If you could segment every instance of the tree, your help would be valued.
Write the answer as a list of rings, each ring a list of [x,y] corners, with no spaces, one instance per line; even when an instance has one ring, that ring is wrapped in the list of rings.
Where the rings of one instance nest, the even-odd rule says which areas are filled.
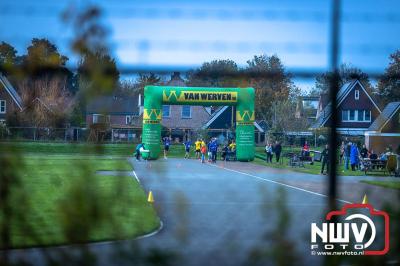
[[[36,79],[40,80],[48,78],[49,79],[65,79],[66,81],[67,90],[73,94],[77,91],[77,88],[73,73],[65,66],[68,60],[67,56],[61,54],[58,50],[57,46],[46,39],[33,38],[30,45],[27,48],[27,54],[22,56],[22,67],[26,78],[34,80]]]
[[[118,69],[116,65],[115,59],[108,54],[104,52],[96,51],[98,52],[87,52],[82,58],[79,63],[78,70],[78,75],[80,90],[83,90],[86,96],[90,95],[92,96],[100,94],[110,94],[117,88],[120,74]]]
[[[307,117],[295,118],[296,108],[296,103],[289,100],[284,100],[282,101],[276,101],[272,102],[269,113],[271,113],[271,117],[272,125],[271,129],[276,132],[283,133],[290,131],[301,131],[307,129],[308,125]]]
[[[43,38],[44,39],[33,38],[30,45],[27,49],[27,55],[25,59],[28,66],[36,68],[41,67],[58,68],[65,65],[68,60],[67,56],[60,54],[56,46],[48,40]]]
[[[351,80],[356,79],[360,81],[364,85],[366,89],[372,92],[373,90],[368,75],[360,69],[349,64],[342,64],[339,69],[339,87],[341,87],[347,82]],[[312,95],[328,94],[330,89],[330,85],[333,80],[333,72],[326,72],[316,77],[315,88],[311,92]]]
[[[249,78],[248,86],[255,87],[255,104],[256,118],[270,121],[271,115],[271,107],[273,102],[286,101],[291,93],[292,90],[295,89],[291,80],[290,75],[285,72],[285,69],[279,58],[275,55],[270,56],[264,55],[256,56],[251,60],[247,61],[248,66],[245,70],[245,72]]]
[[[150,85],[156,85],[160,83],[161,79],[161,78],[153,73],[148,73],[150,74],[139,74],[139,76],[136,82],[139,91],[143,96],[143,91],[145,86]]]
[[[7,68],[7,67],[11,67],[16,64],[17,58],[17,50],[11,45],[5,42],[1,42],[0,45],[0,64],[1,66]]]
[[[385,70],[384,75],[380,79],[378,83],[378,92],[384,102],[387,103],[395,101],[400,101],[400,50],[398,50],[389,56],[390,60],[388,67]]]
[[[73,100],[68,91],[66,78],[54,77],[44,77],[32,79],[27,78],[19,82],[18,86],[23,103],[24,109],[19,115],[18,121],[24,126],[47,127],[64,127],[72,110]]]
[[[198,86],[221,87],[237,87],[239,83],[240,79],[238,78],[239,70],[238,66],[234,61],[230,60],[214,60],[214,61],[203,63],[201,67],[197,69],[190,71],[187,76],[188,80],[188,85],[193,86]]]

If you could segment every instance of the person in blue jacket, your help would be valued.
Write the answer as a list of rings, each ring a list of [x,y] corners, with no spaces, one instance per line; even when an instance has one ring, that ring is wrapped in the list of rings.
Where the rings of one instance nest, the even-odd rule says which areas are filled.
[[[143,143],[141,143],[137,145],[135,149],[135,156],[137,161],[140,161],[141,151],[141,150],[145,150],[145,147]]]
[[[211,162],[212,160],[212,156],[211,147],[213,139],[212,137],[207,144],[207,152],[208,150],[207,154],[208,160],[206,161]]]
[[[354,142],[351,146],[350,151],[350,163],[352,171],[355,171],[358,166],[359,160],[359,152],[356,144]]]
[[[216,138],[213,138],[210,144],[210,149],[212,154],[211,158],[212,162],[214,162],[215,163],[217,159],[217,155],[218,145]]]

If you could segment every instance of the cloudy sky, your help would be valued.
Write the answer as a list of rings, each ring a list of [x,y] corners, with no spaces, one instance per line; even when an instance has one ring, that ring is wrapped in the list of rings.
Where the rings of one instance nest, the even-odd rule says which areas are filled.
[[[61,12],[71,5],[78,8],[93,4],[101,8],[104,13],[102,21],[109,31],[109,41],[113,55],[121,66],[172,67],[185,68],[197,66],[204,62],[216,59],[232,59],[243,67],[254,55],[265,54],[269,55],[277,54],[289,70],[322,71],[329,67],[330,15],[331,1],[300,1],[296,0],[262,1],[115,1],[32,1],[2,0],[0,4],[0,22],[2,26],[0,33],[0,41],[5,41],[14,45],[20,54],[24,52],[32,37],[43,37],[48,38],[57,45],[62,52],[71,58],[70,64],[75,64],[75,59],[69,48],[69,41],[72,37],[71,30],[60,19]],[[389,54],[400,47],[400,16],[397,11],[400,6],[400,1],[342,0],[341,47],[340,60],[358,67],[368,72],[381,72],[387,67]],[[304,80],[296,78],[296,84],[305,89],[311,87],[314,80]]]

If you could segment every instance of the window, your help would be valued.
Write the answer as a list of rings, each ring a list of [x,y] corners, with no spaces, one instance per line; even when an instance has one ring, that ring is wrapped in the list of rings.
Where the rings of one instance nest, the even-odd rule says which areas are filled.
[[[342,113],[342,121],[345,122],[371,122],[371,111],[369,110],[343,110]]]
[[[109,120],[109,116],[107,116],[100,114],[93,114],[93,124],[100,123],[107,123]]]
[[[131,116],[126,116],[126,125],[130,125],[132,121],[132,120]]]
[[[162,116],[165,117],[170,117],[170,106],[168,105],[163,105],[162,108]]]
[[[365,110],[364,113],[364,121],[371,122],[371,111],[369,110]]]
[[[348,121],[349,119],[349,111],[347,110],[343,110],[342,113],[342,121]]]
[[[359,100],[359,90],[355,90],[355,100]]]
[[[357,121],[361,122],[364,121],[364,110],[358,110],[357,113]]]
[[[355,121],[355,110],[349,110],[349,121]]]
[[[6,112],[6,101],[4,100],[0,100],[0,112],[1,114],[5,114]]]
[[[191,106],[188,106],[184,105],[183,107],[182,105],[182,110],[181,117],[184,118],[191,118]]]

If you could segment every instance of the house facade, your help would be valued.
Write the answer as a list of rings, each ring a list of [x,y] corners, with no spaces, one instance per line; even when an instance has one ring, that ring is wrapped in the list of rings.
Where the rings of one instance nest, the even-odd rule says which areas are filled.
[[[142,119],[143,106],[141,94],[136,94],[127,97],[105,96],[99,97],[94,99],[88,103],[86,111],[86,125],[90,130],[89,138],[98,141],[99,139],[99,135],[105,136],[108,134],[112,134],[109,138],[113,141],[139,141],[141,137]]]
[[[391,148],[395,151],[399,147],[400,143],[400,102],[392,102],[385,107],[382,112],[378,117],[371,125],[365,133],[365,144],[369,150],[373,150],[378,153],[384,152],[387,148]]]
[[[367,91],[360,81],[356,80],[352,80],[352,81],[345,83],[340,89],[337,95],[337,105],[335,109],[338,113],[339,118],[337,130],[341,135],[358,136],[363,136],[364,134],[375,120],[380,114],[381,110],[371,93]],[[315,129],[327,127],[331,124],[332,104],[326,101],[325,106],[321,101],[318,106],[317,117],[315,122],[310,128],[315,130]]]
[[[201,129],[204,124],[210,119],[211,113],[211,108],[209,107],[188,105],[163,105],[162,110],[162,125],[164,128],[162,134],[171,136],[175,141],[180,141],[184,140],[188,138],[195,138],[197,133],[196,132]],[[184,81],[180,76],[179,72],[174,72],[169,81],[164,85],[169,86],[185,87],[186,85]]]
[[[11,114],[13,112],[18,111],[22,111],[22,99],[8,80],[4,75],[0,73],[0,120],[1,124],[6,122],[7,115]]]

